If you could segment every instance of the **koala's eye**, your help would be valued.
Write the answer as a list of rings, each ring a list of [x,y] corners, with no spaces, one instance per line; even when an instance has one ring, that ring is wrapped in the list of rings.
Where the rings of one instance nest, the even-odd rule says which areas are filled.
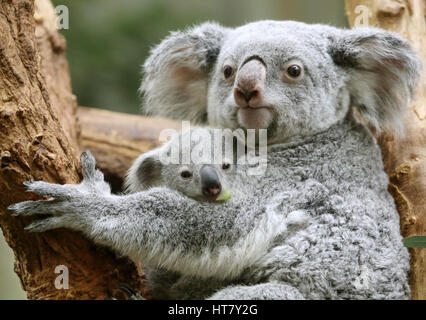
[[[231,167],[232,166],[228,163],[223,163],[222,165],[222,169],[225,170],[229,170]]]
[[[288,75],[294,78],[296,78],[300,76],[302,71],[302,68],[298,65],[292,65],[288,67],[287,70]]]
[[[304,69],[302,65],[298,60],[294,59],[285,64],[283,68],[283,80],[287,82],[296,82],[302,79],[304,75]]]
[[[224,76],[225,79],[229,79],[233,76],[234,72],[234,68],[233,67],[229,65],[225,65],[223,68],[223,72]]]
[[[183,179],[190,179],[192,177],[192,173],[189,171],[187,170],[185,170],[180,173],[180,174]]]

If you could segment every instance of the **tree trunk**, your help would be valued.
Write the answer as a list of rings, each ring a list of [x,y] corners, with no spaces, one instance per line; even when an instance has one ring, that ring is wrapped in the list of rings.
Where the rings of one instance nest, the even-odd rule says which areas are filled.
[[[129,259],[117,259],[114,254],[107,250],[93,245],[79,234],[66,230],[51,231],[39,234],[32,234],[24,231],[24,227],[31,219],[14,217],[5,209],[8,205],[24,200],[35,199],[35,196],[24,192],[22,182],[31,179],[48,181],[58,183],[76,183],[80,181],[79,154],[80,129],[76,119],[77,103],[71,91],[68,67],[65,56],[65,41],[55,28],[55,12],[49,0],[9,0],[0,2],[0,165],[0,225],[7,241],[15,253],[15,270],[29,299],[103,299],[111,295],[113,288],[121,281],[143,292],[143,281],[134,264]],[[60,274],[55,274],[55,268],[60,265],[66,266],[69,271],[69,290],[57,289],[54,281]]]
[[[426,235],[426,72],[424,72],[422,81],[417,91],[417,95],[411,106],[408,117],[405,119],[406,137],[402,139],[394,139],[390,134],[381,136],[378,140],[381,146],[385,168],[390,178],[390,191],[394,197],[401,217],[401,231],[403,236]],[[368,18],[369,25],[382,28],[399,33],[408,39],[417,51],[422,60],[426,70],[426,0],[346,0],[346,11],[351,27],[361,20],[361,14]],[[426,249],[422,248],[410,248],[411,258],[410,282],[413,299],[426,299]]]

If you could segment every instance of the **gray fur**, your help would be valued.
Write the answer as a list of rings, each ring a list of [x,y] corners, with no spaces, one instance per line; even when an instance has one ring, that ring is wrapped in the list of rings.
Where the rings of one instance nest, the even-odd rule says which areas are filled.
[[[159,298],[254,298],[359,299],[402,299],[410,297],[407,276],[409,266],[408,251],[403,247],[399,227],[399,218],[392,199],[387,190],[388,179],[382,168],[379,149],[370,135],[363,127],[348,120],[310,138],[285,144],[277,144],[269,147],[267,173],[263,176],[246,176],[244,168],[237,165],[232,199],[220,205],[195,201],[167,188],[157,187],[147,191],[123,196],[93,192],[85,186],[90,183],[104,189],[101,180],[90,177],[81,184],[49,188],[49,184],[36,182],[29,185],[30,191],[45,194],[46,187],[55,200],[19,203],[9,208],[19,214],[48,214],[53,216],[35,222],[27,228],[33,231],[43,231],[60,227],[65,227],[80,231],[96,242],[161,269],[149,275],[154,297]],[[295,217],[302,217],[301,221],[293,225],[287,222]],[[284,290],[277,296],[277,287]]]
[[[150,56],[146,61],[144,65],[145,76],[140,89],[144,93],[144,111],[149,114],[158,115],[157,106],[161,106],[163,114],[172,114],[176,117],[186,117],[195,123],[202,123],[206,121],[207,114],[206,110],[207,104],[206,96],[207,84],[207,75],[218,55],[223,35],[228,29],[222,27],[215,23],[204,23],[203,25],[180,32],[172,32],[160,45],[153,49]]]
[[[38,182],[28,184],[29,189],[40,194],[53,196],[54,200],[18,203],[9,208],[19,215],[50,214],[47,218],[35,222],[28,227],[31,231],[42,231],[60,227],[65,227],[80,231],[93,240],[156,267],[148,274],[153,297],[185,299],[204,298],[233,299],[404,299],[411,297],[408,284],[409,256],[401,241],[399,218],[394,202],[387,190],[388,179],[383,169],[380,151],[369,131],[352,117],[349,105],[354,104],[368,123],[378,128],[391,128],[397,131],[419,75],[420,63],[405,40],[394,34],[375,29],[342,30],[322,25],[310,25],[294,22],[261,21],[233,29],[227,29],[214,24],[206,24],[173,34],[156,48],[146,63],[143,85],[145,107],[153,114],[206,122],[212,126],[230,128],[244,128],[232,95],[233,84],[223,79],[223,63],[233,63],[237,74],[239,66],[252,56],[262,60],[266,67],[265,99],[273,115],[268,125],[269,142],[267,171],[261,176],[247,176],[245,166],[236,165],[231,200],[219,205],[196,201],[164,186],[122,196],[111,195],[99,172],[94,169],[94,160],[87,156],[82,159],[86,179],[79,185],[61,186]],[[291,59],[297,59],[304,67],[305,77],[293,83],[283,82],[281,66]]]
[[[202,191],[200,172],[202,168],[206,165],[214,168],[221,184],[222,190],[230,190],[235,173],[234,166],[234,154],[230,154],[228,159],[223,151],[220,163],[214,163],[206,160],[195,163],[192,161],[186,164],[180,163],[174,163],[166,164],[161,162],[161,153],[165,154],[170,153],[172,149],[179,150],[183,138],[187,137],[192,151],[197,146],[201,146],[214,139],[214,134],[213,130],[198,128],[192,128],[189,132],[184,133],[174,137],[162,146],[141,155],[136,159],[127,174],[125,182],[125,187],[128,193],[134,193],[146,190],[153,187],[167,187],[170,189],[178,191],[187,196],[200,201],[205,201]],[[189,179],[183,179],[180,174],[183,171],[189,171],[193,176]],[[213,160],[214,144],[208,150],[210,160]],[[224,170],[221,165],[225,163],[230,165],[229,169]],[[221,135],[221,141],[225,140],[227,135]],[[183,158],[180,152],[180,158]],[[206,150],[199,150],[201,152]]]
[[[259,21],[234,29],[228,29],[209,23],[173,34],[155,48],[144,66],[144,79],[140,90],[144,93],[144,108],[149,110],[151,114],[195,121],[206,118],[211,126],[237,128],[243,126],[238,120],[236,104],[233,97],[232,83],[223,80],[223,65],[230,60],[237,70],[242,63],[252,56],[260,57],[267,65],[266,88],[266,103],[273,106],[274,120],[269,127],[270,143],[285,142],[298,135],[310,135],[328,128],[345,117],[350,105],[357,107],[366,121],[378,130],[385,128],[401,133],[402,123],[407,104],[414,91],[421,69],[421,63],[406,40],[395,34],[380,29],[366,28],[343,30],[324,25],[311,25],[290,21]],[[299,58],[307,71],[304,79],[299,83],[290,85],[281,81],[281,68],[289,59]],[[206,52],[215,52],[207,68]],[[173,78],[173,73],[178,73],[188,81]],[[193,101],[203,101],[197,104],[200,108],[194,113]],[[183,64],[192,71],[184,73],[186,69],[177,69]],[[203,39],[199,38],[207,29],[209,33]],[[185,58],[176,56],[176,52],[185,54]],[[207,89],[192,90],[196,85]],[[195,69],[202,76],[194,77]],[[197,58],[186,53],[198,53]],[[183,93],[177,98],[177,88]]]

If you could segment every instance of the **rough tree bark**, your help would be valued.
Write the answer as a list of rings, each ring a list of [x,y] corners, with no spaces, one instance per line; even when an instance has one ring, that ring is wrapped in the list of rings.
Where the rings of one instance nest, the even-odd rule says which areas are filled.
[[[80,179],[80,171],[78,158],[80,151],[80,130],[76,118],[77,102],[71,91],[67,62],[65,56],[65,40],[55,29],[55,15],[53,7],[49,0],[9,0],[0,2],[0,165],[0,225],[7,241],[15,253],[15,270],[29,299],[102,299],[110,296],[118,282],[125,282],[143,292],[143,281],[134,264],[129,259],[118,259],[108,250],[94,246],[80,235],[67,230],[53,231],[40,234],[32,234],[22,230],[31,220],[13,217],[5,208],[9,205],[16,202],[35,198],[35,196],[24,192],[21,182],[32,179],[61,183],[77,183]],[[59,265],[66,265],[69,270],[69,290],[59,290],[55,288],[55,268]]]
[[[422,81],[417,91],[417,96],[410,109],[408,116],[405,120],[406,132],[406,137],[402,139],[395,139],[391,136],[386,134],[378,138],[381,147],[386,171],[390,178],[390,190],[395,199],[401,218],[401,232],[405,237],[413,235],[426,235],[426,229],[426,23],[425,19],[426,11],[426,0],[346,0],[346,11],[351,27],[364,14],[369,20],[369,25],[382,28],[399,33],[410,41],[417,51],[422,60],[425,67]],[[410,282],[413,299],[426,299],[426,249],[422,248],[410,248],[411,258],[411,267]]]

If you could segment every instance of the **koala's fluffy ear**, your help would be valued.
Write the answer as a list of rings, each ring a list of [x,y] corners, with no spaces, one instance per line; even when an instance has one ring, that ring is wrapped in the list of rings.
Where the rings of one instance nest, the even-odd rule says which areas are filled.
[[[208,75],[216,60],[221,48],[222,41],[228,29],[214,23],[205,23],[183,31],[173,32],[157,46],[153,50],[143,66],[144,76],[140,90],[143,94],[143,112],[152,115],[192,121],[199,124],[207,122],[207,97]]]
[[[129,170],[126,176],[125,183],[125,188],[127,193],[133,193],[142,191],[152,187],[158,186],[162,180],[162,164],[159,158],[158,148],[149,152],[143,154],[137,158]]]
[[[410,100],[413,96],[420,74],[422,66],[420,61],[407,41],[396,34],[374,28],[359,28],[344,31],[337,36],[332,38],[329,52],[336,63],[348,71],[348,87],[351,97],[351,104],[357,108],[365,121],[379,131],[383,129],[392,131],[398,134],[403,134],[403,119]]]

